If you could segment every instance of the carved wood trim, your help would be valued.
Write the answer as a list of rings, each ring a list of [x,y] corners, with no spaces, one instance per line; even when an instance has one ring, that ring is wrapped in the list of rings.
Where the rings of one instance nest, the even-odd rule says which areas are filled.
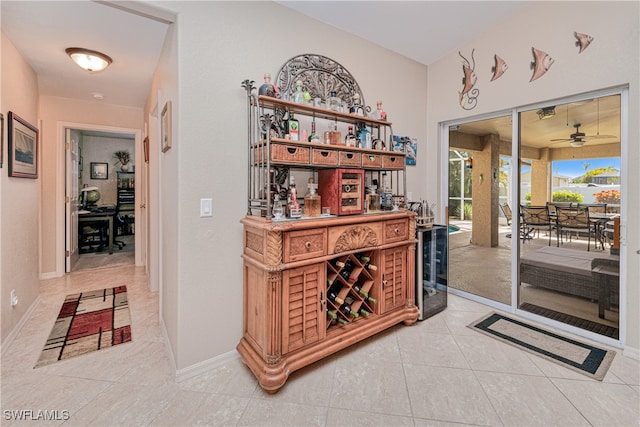
[[[272,266],[278,265],[282,263],[283,239],[283,235],[281,231],[267,231],[266,260],[265,264]]]
[[[375,232],[372,228],[364,226],[355,226],[348,229],[340,235],[335,244],[333,253],[338,253],[368,247],[373,247],[378,245],[378,238]]]

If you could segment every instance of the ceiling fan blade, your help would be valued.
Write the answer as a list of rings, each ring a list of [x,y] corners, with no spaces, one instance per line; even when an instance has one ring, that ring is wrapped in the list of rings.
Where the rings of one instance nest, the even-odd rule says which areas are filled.
[[[568,142],[573,141],[573,138],[562,138],[558,139],[551,139],[550,142]]]

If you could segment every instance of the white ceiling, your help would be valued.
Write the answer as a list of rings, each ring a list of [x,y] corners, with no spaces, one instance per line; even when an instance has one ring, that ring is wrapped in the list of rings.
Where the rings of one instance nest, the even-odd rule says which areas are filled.
[[[103,93],[105,103],[127,106],[142,107],[149,93],[153,73],[157,64],[167,29],[167,24],[106,5],[102,2],[85,1],[8,1],[0,1],[2,29],[38,76],[39,91],[41,95],[87,100],[93,100],[93,93]],[[112,65],[100,73],[90,74],[76,66],[65,53],[67,47],[81,47],[102,52],[113,59]]]
[[[121,1],[15,1],[1,0],[0,4],[2,29],[37,74],[40,94],[93,101],[93,93],[104,94],[104,103],[141,108],[145,103],[168,27],[175,18],[172,14],[143,2]],[[455,51],[519,10],[538,0],[526,1],[276,1],[282,5],[428,65]],[[565,138],[576,130],[571,127],[576,121],[584,124],[580,130],[590,135],[597,131],[588,127],[594,123],[592,108],[588,107],[591,118],[579,115],[580,109],[574,108],[569,120],[544,120],[546,128],[555,124],[556,130],[547,129],[529,133],[540,137],[537,142],[529,141],[531,145],[542,146],[554,138]],[[67,47],[82,47],[103,52],[113,58],[114,63],[103,72],[90,74],[77,67],[64,52]],[[609,103],[602,103],[600,110],[600,132],[619,136],[619,105],[608,111]],[[497,124],[491,121],[483,121],[461,129],[476,134],[495,132]],[[498,131],[502,138],[510,140],[510,124],[503,120]]]
[[[534,1],[422,1],[276,1],[280,4],[405,56],[423,64],[428,65],[455,51],[527,5]]]
[[[2,0],[1,5],[2,29],[38,75],[39,90],[42,95],[92,100],[94,92],[105,95],[104,103],[141,107],[146,99],[167,29],[167,24],[154,19],[111,7],[115,4],[171,21],[171,15],[140,2],[48,1],[12,1]],[[425,64],[430,64],[476,37],[530,2],[446,1],[297,1],[279,3]],[[75,66],[64,52],[67,47],[83,47],[102,52],[112,57],[115,62],[102,73],[90,74]]]

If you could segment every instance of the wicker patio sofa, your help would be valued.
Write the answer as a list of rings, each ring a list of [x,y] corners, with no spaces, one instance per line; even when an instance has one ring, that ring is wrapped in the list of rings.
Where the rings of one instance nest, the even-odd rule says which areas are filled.
[[[594,259],[607,259],[619,267],[619,257],[601,252],[590,252],[554,247],[543,247],[535,251],[522,256],[520,264],[520,281],[536,287],[540,287],[588,299],[592,301],[598,301],[602,285],[596,275],[592,274],[592,264]],[[618,301],[618,288],[611,295],[612,300]]]

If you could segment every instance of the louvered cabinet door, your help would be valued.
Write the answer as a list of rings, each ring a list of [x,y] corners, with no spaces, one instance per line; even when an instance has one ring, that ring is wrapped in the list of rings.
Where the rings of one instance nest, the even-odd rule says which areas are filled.
[[[407,265],[407,249],[403,247],[401,248],[392,248],[381,251],[382,269],[380,279],[379,303],[380,315],[399,307],[405,306],[407,299],[407,276],[408,272]]]
[[[325,262],[283,271],[283,282],[282,329],[283,333],[282,344],[282,351],[283,355],[316,342],[324,338],[326,329],[326,319],[323,301],[325,292],[326,274]]]

